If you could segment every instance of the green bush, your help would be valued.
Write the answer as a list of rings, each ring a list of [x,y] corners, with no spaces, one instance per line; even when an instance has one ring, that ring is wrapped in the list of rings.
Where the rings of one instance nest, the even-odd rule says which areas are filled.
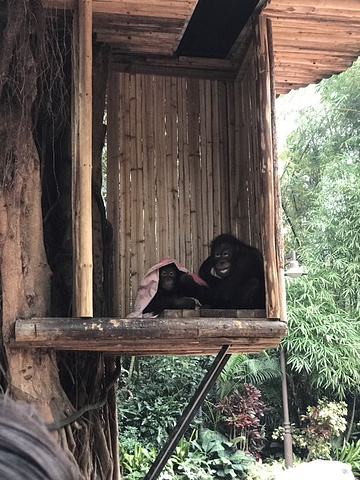
[[[268,463],[264,463],[260,461],[254,463],[250,466],[246,480],[272,480],[276,474],[280,473],[281,471],[285,470],[285,465],[279,462]]]
[[[156,457],[156,451],[152,446],[150,449],[146,449],[138,443],[134,442],[134,447],[132,452],[126,451],[126,449],[121,443],[119,446],[119,459],[122,471],[123,478],[127,480],[135,480],[143,478],[149,469]]]
[[[255,462],[255,458],[253,456],[245,454],[242,450],[237,450],[235,446],[239,439],[237,438],[230,442],[223,434],[206,429],[202,434],[199,442],[196,443],[198,450],[202,452],[207,460],[208,465],[214,470],[216,475],[214,478],[232,479],[233,478],[245,478],[250,465]]]
[[[136,427],[136,439],[143,445],[153,445],[159,449],[173,429],[202,377],[204,370],[207,366],[208,358],[200,359],[196,357],[140,357],[128,364],[131,359],[124,359],[123,371],[128,374],[122,380],[118,395],[119,429],[123,438],[129,428]],[[197,426],[196,418],[192,425]]]
[[[319,400],[317,407],[309,406],[305,415],[302,415],[303,426],[300,429],[291,424],[293,445],[301,451],[307,451],[307,461],[318,459],[332,459],[331,453],[332,443],[339,438],[346,429],[346,422],[347,406],[345,402],[333,402],[326,399]],[[284,438],[284,427],[280,427],[273,432],[273,439]]]

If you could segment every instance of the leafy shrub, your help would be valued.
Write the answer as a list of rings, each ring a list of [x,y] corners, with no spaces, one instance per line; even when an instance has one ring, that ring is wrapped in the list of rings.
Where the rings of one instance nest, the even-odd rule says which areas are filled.
[[[128,375],[122,379],[122,384],[118,394],[119,429],[123,437],[129,428],[136,427],[136,439],[143,445],[154,445],[157,449],[162,445],[174,427],[184,408],[187,404],[200,380],[209,360],[196,357],[140,357],[128,365],[129,359],[124,359],[125,364],[123,370],[126,373],[128,367]],[[197,426],[195,420],[192,426]]]
[[[187,480],[212,480],[214,471],[211,468],[204,453],[200,450],[197,447],[196,441],[198,437],[198,430],[193,430],[192,435],[188,441],[183,436],[176,448],[174,453],[167,463],[165,471],[160,477],[161,480],[172,480],[176,479]]]
[[[156,457],[156,452],[154,448],[147,449],[142,446],[138,443],[135,443],[133,452],[126,451],[125,447],[121,444],[119,446],[119,459],[122,471],[123,478],[127,480],[135,480],[143,478],[149,469]]]
[[[182,437],[174,453],[167,463],[164,470],[160,475],[159,480],[213,480],[212,470],[208,465],[204,456],[201,452],[194,452],[190,451],[191,443]],[[135,442],[132,451],[126,449],[123,444],[120,444],[119,453],[120,463],[124,480],[135,480],[144,478],[144,477],[157,457],[157,453],[154,447],[146,448],[137,442]]]
[[[301,428],[297,428],[292,424],[292,435],[293,445],[298,448],[307,452],[307,461],[317,459],[331,459],[331,442],[340,436],[346,429],[346,422],[347,406],[345,402],[332,402],[325,399],[319,401],[317,407],[309,406],[305,415],[302,415],[302,420],[305,424]],[[283,427],[279,427],[273,434],[273,439],[284,438],[284,431]]]
[[[230,395],[225,397],[218,401],[216,406],[223,415],[226,423],[230,428],[228,434],[230,439],[237,439],[238,446],[241,450],[250,452],[255,455],[263,448],[264,440],[264,433],[263,429],[260,425],[260,419],[264,414],[265,405],[260,399],[261,393],[256,387],[245,383],[243,386],[243,393],[236,390]]]
[[[237,478],[245,478],[250,465],[255,462],[254,457],[247,455],[242,451],[237,450],[233,442],[229,441],[225,436],[210,430],[205,430],[199,439],[198,430],[193,430],[189,440],[182,438],[158,480],[211,480],[215,478],[227,480]],[[146,448],[137,442],[120,444],[119,455],[124,480],[135,480],[143,478],[156,458],[157,452],[153,446]]]
[[[284,470],[285,468],[284,464],[280,463],[281,462],[264,463],[260,460],[250,465],[248,473],[246,480],[273,480],[274,476]]]
[[[215,476],[211,478],[222,478],[226,479],[237,478],[245,478],[250,465],[255,462],[255,458],[240,450],[236,450],[235,444],[237,440],[233,441],[229,441],[225,436],[217,432],[205,429],[196,445],[199,451],[202,452],[205,457],[210,468],[215,472]]]

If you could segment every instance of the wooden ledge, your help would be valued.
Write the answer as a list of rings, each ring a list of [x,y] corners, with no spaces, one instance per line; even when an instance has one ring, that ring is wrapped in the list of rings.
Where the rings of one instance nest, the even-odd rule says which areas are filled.
[[[117,355],[216,355],[223,345],[231,344],[230,353],[239,353],[243,352],[254,353],[269,348],[276,347],[287,330],[286,324],[277,319],[258,318],[246,310],[248,317],[242,317],[243,313],[237,313],[237,317],[229,318],[223,317],[194,317],[195,312],[191,310],[193,317],[188,317],[189,311],[167,311],[166,317],[156,318],[33,318],[29,320],[18,319],[15,324],[15,337],[11,343],[11,347],[32,348],[53,348],[57,350],[69,350],[102,351]],[[182,316],[182,318],[171,318],[172,312]]]

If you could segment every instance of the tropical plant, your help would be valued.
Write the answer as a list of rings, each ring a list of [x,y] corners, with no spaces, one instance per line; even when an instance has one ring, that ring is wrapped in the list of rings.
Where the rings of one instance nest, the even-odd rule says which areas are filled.
[[[360,440],[356,442],[350,442],[344,441],[342,447],[335,450],[333,455],[336,460],[346,463],[350,465],[355,478],[360,479]]]
[[[298,453],[305,452],[307,461],[320,458],[325,459],[332,459],[332,447],[336,442],[342,436],[346,429],[346,423],[347,405],[343,402],[335,402],[324,399],[320,399],[317,406],[308,406],[306,414],[301,416],[302,422],[302,427],[296,427],[293,423],[291,426],[292,439],[294,447],[298,449]],[[274,439],[280,438],[284,440],[284,428],[280,427],[272,433]]]
[[[204,452],[197,448],[198,430],[194,429],[188,441],[183,436],[181,439],[176,448],[174,453],[169,460],[166,467],[166,470],[161,477],[162,480],[168,478],[172,480],[175,478],[190,480],[195,480],[199,479],[206,480],[212,480],[214,471],[212,469]]]
[[[326,400],[319,400],[317,407],[308,406],[306,414],[302,416],[302,420],[307,424],[303,431],[308,451],[308,460],[319,458],[331,459],[331,439],[338,437],[346,430],[346,421],[345,417],[347,413],[347,405],[343,402],[333,402]]]
[[[245,383],[252,384],[257,386],[266,382],[267,381],[272,380],[281,376],[281,372],[278,358],[271,357],[264,351],[256,356],[251,356],[244,354],[235,354],[231,356],[220,375],[216,385],[216,396],[220,399],[231,394],[241,385]]]
[[[221,429],[221,414],[216,407],[216,402],[227,396],[231,395],[235,390],[240,388],[245,383],[253,384],[257,386],[261,385],[265,386],[275,380],[280,379],[281,375],[279,360],[276,353],[270,356],[268,352],[263,351],[262,353],[256,355],[238,354],[233,354],[228,361],[220,375],[215,385],[214,391],[210,394],[205,402],[204,414],[209,428],[216,430]]]
[[[255,462],[255,458],[251,455],[246,454],[245,451],[237,450],[235,446],[237,439],[230,441],[223,435],[217,432],[205,429],[200,437],[200,441],[196,443],[197,449],[204,454],[207,459],[209,465],[213,470],[215,474],[213,478],[222,478],[226,479],[237,478],[245,478],[250,465]]]
[[[260,419],[264,414],[264,403],[260,400],[261,394],[259,390],[254,385],[244,384],[241,393],[237,390],[230,395],[225,397],[218,401],[216,407],[221,412],[228,427],[228,436],[232,441],[237,443],[240,450],[246,451],[256,455],[263,448],[264,430],[260,425]]]
[[[119,446],[119,459],[122,470],[122,474],[125,480],[134,480],[143,478],[146,473],[155,459],[156,457],[156,451],[153,446],[149,449],[144,448],[143,446],[136,442],[135,443],[133,452],[127,451],[125,447],[121,444]]]
[[[269,463],[265,463],[260,460],[250,465],[247,475],[246,480],[273,480],[275,475],[285,470],[285,466],[284,463],[276,462]]]
[[[208,359],[193,357],[139,357],[134,364],[132,360],[125,361],[124,370],[128,375],[124,379],[118,394],[119,399],[118,406],[120,431],[124,432],[131,427],[135,427],[137,431],[136,436],[138,441],[144,445],[153,445],[157,448],[161,447],[172,430],[203,375]],[[194,425],[199,422],[195,420]]]
[[[359,60],[346,72],[323,82],[317,87],[320,98],[318,105],[302,112],[298,126],[288,140],[287,149],[283,157],[285,167],[282,179],[282,191],[286,233],[285,242],[288,249],[296,249],[300,261],[307,267],[308,273],[305,277],[287,282],[287,299],[289,326],[289,334],[282,342],[294,380],[290,385],[297,407],[301,409],[325,393],[342,398],[359,390],[360,378],[358,351],[360,340],[360,165],[359,157],[360,145],[360,96],[358,87],[360,76],[360,62]]]

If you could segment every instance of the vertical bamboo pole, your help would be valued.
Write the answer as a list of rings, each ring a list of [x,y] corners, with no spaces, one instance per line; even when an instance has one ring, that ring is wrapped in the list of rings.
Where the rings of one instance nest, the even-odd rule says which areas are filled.
[[[212,156],[213,152],[212,149],[213,145],[211,128],[212,124],[211,93],[211,80],[205,80],[205,112],[206,154],[206,167],[207,189],[207,200],[208,232],[208,237],[210,241],[213,239],[216,234],[214,227],[215,219],[214,215],[213,192],[213,171],[212,164],[213,166]]]
[[[119,150],[120,162],[120,173],[119,177],[120,183],[119,187],[120,223],[120,238],[121,238],[119,246],[120,276],[120,283],[121,287],[120,296],[121,315],[125,317],[128,308],[126,303],[127,299],[127,293],[129,286],[128,275],[129,277],[129,270],[126,270],[126,258],[129,252],[127,242],[127,226],[126,222],[128,205],[127,196],[127,192],[130,191],[129,181],[126,174],[127,155],[126,157],[127,147],[126,112],[127,84],[126,79],[128,74],[121,73],[119,76],[119,109],[120,113],[119,118],[119,128],[120,146]]]
[[[155,119],[154,123],[155,127],[155,139],[156,161],[156,178],[157,200],[158,239],[159,251],[159,260],[169,256],[168,226],[167,223],[168,216],[167,185],[167,173],[168,167],[166,161],[165,125],[165,77],[157,76],[155,79],[155,112],[154,110]]]
[[[166,155],[167,177],[167,191],[168,213],[168,217],[167,221],[168,227],[169,257],[179,259],[179,249],[179,216],[178,193],[177,163],[178,159],[177,148],[177,99],[176,78],[172,77],[166,77],[165,85],[166,131]]]
[[[219,81],[218,85],[219,87],[219,112],[220,116],[219,120],[220,150],[220,160],[221,164],[220,173],[221,205],[221,232],[230,232],[230,218],[229,195],[229,164],[230,160],[228,140],[227,109],[227,102],[226,85],[224,81]]]
[[[261,112],[261,105],[259,105],[259,98],[256,89],[256,80],[259,74],[256,70],[255,58],[252,58],[248,72],[249,98],[251,98],[251,127],[249,124],[249,130],[248,135],[251,148],[251,156],[248,158],[252,166],[251,191],[250,189],[252,201],[250,201],[250,213],[252,220],[251,238],[252,242],[251,244],[261,250],[262,248],[262,239],[261,230],[262,222],[260,205],[262,192],[260,182],[261,155],[259,141],[259,134],[257,112]]]
[[[132,162],[131,155],[131,125],[130,120],[131,116],[130,107],[130,88],[133,75],[125,73],[124,76],[124,88],[121,96],[124,103],[124,156],[122,160],[122,169],[120,182],[121,190],[121,198],[123,199],[122,218],[123,227],[122,240],[124,247],[122,251],[122,271],[124,275],[122,282],[124,286],[124,302],[122,305],[122,314],[127,315],[130,311],[131,307],[130,303],[131,299],[131,224],[132,205],[130,196],[132,187],[131,178],[131,166]]]
[[[235,144],[235,94],[234,90],[235,86],[235,82],[226,82],[227,100],[227,120],[228,136],[227,140],[228,144],[228,152],[229,160],[228,177],[227,181],[229,186],[229,226],[228,231],[232,233],[236,234],[236,229],[235,201],[237,188],[237,184],[235,176],[235,159],[236,155]]]
[[[179,122],[178,127],[179,135],[179,146],[180,180],[179,184],[180,206],[180,217],[182,221],[182,228],[180,232],[181,244],[181,251],[182,255],[180,260],[190,269],[192,249],[191,238],[190,215],[189,180],[190,173],[189,164],[188,127],[188,116],[187,105],[188,101],[187,96],[187,80],[181,77],[178,84],[178,114]]]
[[[155,200],[155,155],[154,122],[153,118],[154,106],[154,80],[152,76],[144,75],[143,102],[143,113],[142,117],[143,127],[143,150],[144,160],[143,164],[144,172],[144,196],[146,207],[144,220],[145,256],[145,272],[149,269],[151,265],[156,264],[157,252],[156,223]]]
[[[107,212],[108,218],[113,227],[113,275],[114,289],[113,310],[110,314],[116,316],[120,316],[120,291],[122,287],[120,280],[120,252],[119,248],[120,242],[119,236],[120,224],[119,190],[120,152],[119,148],[120,126],[119,112],[120,106],[119,94],[120,86],[119,74],[115,72],[110,72],[109,78],[108,95],[108,106],[107,110],[108,116],[107,143]]]
[[[212,238],[209,238],[209,213],[207,208],[208,194],[207,161],[208,163],[207,154],[207,144],[206,121],[206,104],[205,81],[204,79],[199,80],[200,116],[200,147],[201,169],[200,185],[201,191],[201,199],[203,214],[201,218],[202,228],[201,249],[200,247],[199,255],[202,260],[208,256],[209,252],[209,245]]]
[[[76,97],[74,97],[75,118],[77,135],[74,139],[73,186],[73,219],[74,225],[73,229],[74,267],[74,315],[82,317],[93,317],[93,285],[92,238],[92,4],[91,0],[78,0],[78,24],[75,30],[78,34],[78,56],[74,57],[75,70],[78,75],[78,87],[75,87]]]
[[[216,236],[222,233],[221,228],[221,197],[220,180],[221,162],[219,152],[220,141],[219,134],[219,102],[218,81],[214,79],[211,83],[211,126],[212,148],[212,160],[213,182],[213,201],[214,223],[214,232]]]
[[[232,182],[234,185],[232,203],[232,232],[239,238],[246,243],[249,241],[248,234],[248,210],[247,201],[248,195],[246,181],[248,175],[247,171],[248,165],[248,146],[246,134],[246,123],[248,119],[245,114],[247,113],[244,103],[243,86],[238,82],[234,82],[234,101],[235,105],[234,120],[234,157],[232,167]]]
[[[201,204],[199,200],[199,136],[200,132],[199,127],[199,81],[196,79],[188,79],[188,130],[189,160],[189,173],[190,217],[190,222],[192,246],[192,263],[186,266],[192,270],[197,270],[199,267],[199,252],[198,241],[201,234],[201,228],[199,220],[202,215],[200,208]]]
[[[132,285],[133,299],[135,298],[138,287],[144,274],[145,251],[144,240],[144,210],[145,206],[144,195],[144,179],[143,175],[144,171],[143,152],[143,141],[144,133],[142,127],[142,98],[144,94],[144,76],[139,74],[136,77],[136,150],[135,157],[136,167],[135,174],[137,178],[137,194],[136,227],[136,237],[137,265],[136,269],[137,275],[137,283]]]
[[[267,18],[267,28],[269,47],[270,69],[271,112],[272,114],[272,133],[274,164],[274,183],[275,205],[275,223],[276,249],[278,272],[278,288],[280,307],[280,319],[287,323],[286,294],[285,287],[284,266],[284,249],[282,232],[281,197],[279,174],[278,157],[276,127],[275,100],[276,96],[275,87],[274,62],[272,27],[271,20]],[[280,360],[282,376],[283,423],[284,425],[284,448],[285,464],[287,468],[293,467],[293,453],[291,427],[289,414],[288,397],[286,374],[286,358],[284,349],[280,347]]]
[[[280,308],[278,290],[278,273],[276,260],[275,229],[275,209],[274,200],[275,196],[274,187],[273,158],[273,149],[271,129],[271,106],[270,73],[269,55],[267,29],[266,18],[260,15],[256,30],[257,47],[256,51],[257,59],[257,68],[259,75],[258,84],[258,94],[259,104],[258,108],[259,126],[259,135],[261,159],[261,190],[262,194],[261,201],[261,212],[263,221],[262,228],[262,239],[265,270],[267,313],[267,318],[280,318]]]
[[[130,205],[129,228],[130,250],[130,267],[129,274],[131,271],[131,285],[130,302],[134,292],[136,295],[137,287],[139,282],[138,263],[140,252],[137,245],[138,235],[138,212],[142,206],[140,206],[141,199],[138,194],[139,180],[137,160],[137,146],[138,136],[136,120],[136,116],[138,93],[136,90],[136,81],[139,76],[131,74],[129,81],[129,166],[129,171],[131,186],[129,193],[130,197]]]

